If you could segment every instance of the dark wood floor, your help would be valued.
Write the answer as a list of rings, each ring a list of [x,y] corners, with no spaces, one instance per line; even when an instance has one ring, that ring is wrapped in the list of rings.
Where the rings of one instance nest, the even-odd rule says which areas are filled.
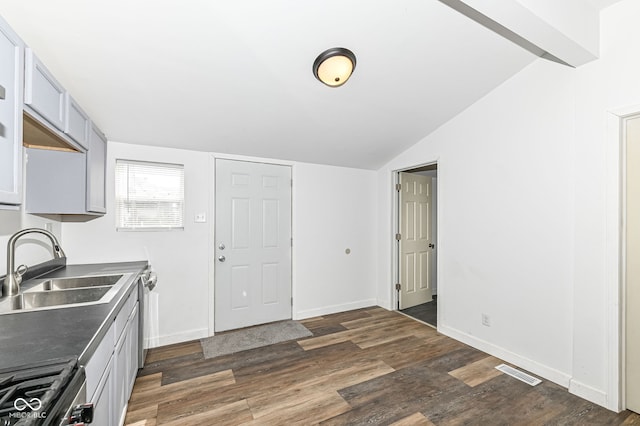
[[[408,308],[399,311],[414,318],[424,322],[434,327],[437,327],[437,296],[434,295],[432,301]]]
[[[315,336],[206,360],[197,341],[150,350],[145,368],[138,374],[125,424],[140,426],[165,425],[310,425],[315,424],[338,425],[460,425],[625,425],[640,424],[640,416],[629,412],[614,413],[572,395],[563,388],[547,381],[534,388],[494,369],[500,360],[437,333],[434,329],[395,312],[375,307],[301,321]]]

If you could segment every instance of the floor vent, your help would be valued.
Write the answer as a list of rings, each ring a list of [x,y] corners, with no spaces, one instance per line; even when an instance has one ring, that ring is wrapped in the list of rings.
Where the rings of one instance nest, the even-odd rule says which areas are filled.
[[[526,383],[532,386],[534,386],[542,382],[541,380],[534,377],[528,374],[514,368],[504,364],[502,364],[495,367],[495,368],[504,373]]]

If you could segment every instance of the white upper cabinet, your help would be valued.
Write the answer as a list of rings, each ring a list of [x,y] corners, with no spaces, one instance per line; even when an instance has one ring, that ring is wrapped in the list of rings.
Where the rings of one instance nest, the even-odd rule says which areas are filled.
[[[38,113],[51,124],[61,131],[65,130],[66,113],[65,90],[63,86],[58,82],[39,59],[35,55],[31,49],[27,47],[25,53],[25,90],[24,103]]]
[[[22,76],[24,43],[0,17],[0,206],[17,206],[21,204],[22,198],[22,114],[23,80]]]
[[[90,129],[89,144],[86,161],[87,172],[86,197],[87,206],[86,207],[88,212],[99,213],[106,213],[106,160],[107,140],[97,127],[92,125]]]
[[[95,126],[92,126],[89,141],[89,147],[86,152],[77,152],[30,148],[26,148],[26,178],[27,186],[25,212],[32,214],[89,215],[100,215],[106,212],[105,192],[106,140]]]
[[[64,132],[70,137],[84,148],[87,149],[88,145],[89,130],[91,125],[89,117],[82,109],[76,101],[67,92],[65,98],[65,109],[67,113],[65,121]]]
[[[104,214],[106,210],[106,196],[105,183],[107,142],[101,131],[91,122],[90,118],[4,20],[0,16],[0,209],[18,209],[23,200],[23,143],[31,149],[31,162],[27,159],[26,173],[28,184],[26,192],[26,212],[37,214]]]

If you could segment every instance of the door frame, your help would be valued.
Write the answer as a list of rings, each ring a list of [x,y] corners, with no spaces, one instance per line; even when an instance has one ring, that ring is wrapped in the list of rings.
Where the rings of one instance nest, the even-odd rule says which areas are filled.
[[[393,170],[390,189],[392,193],[392,227],[393,233],[390,237],[392,240],[392,246],[391,275],[392,281],[390,286],[391,292],[391,307],[393,311],[397,311],[399,306],[399,293],[396,289],[396,285],[400,280],[400,258],[399,241],[395,240],[395,235],[400,232],[400,195],[395,186],[400,183],[400,177],[399,173],[406,172],[422,167],[436,165],[439,172],[440,168],[440,160],[435,160]],[[437,239],[435,243],[437,255],[436,260],[436,280],[438,291],[438,301],[446,291],[441,285],[440,274],[440,246],[439,242],[441,238],[440,214],[442,206],[440,192],[440,178],[438,175],[438,196],[436,208],[436,231]],[[437,319],[438,327],[442,322],[443,314],[442,305],[438,302]]]
[[[216,251],[215,242],[215,226],[216,220],[215,215],[216,159],[250,162],[283,166],[287,166],[291,168],[291,178],[294,183],[296,179],[296,170],[294,162],[256,157],[250,157],[212,153],[209,155],[210,185],[208,205],[209,227],[208,233],[209,237],[208,250],[209,263],[208,284],[208,301],[207,305],[208,313],[208,337],[215,336],[215,255]],[[297,304],[294,246],[291,246],[291,295],[292,299],[291,312],[292,319],[296,320]],[[296,186],[292,184],[291,191],[291,224],[290,234],[293,242],[295,237],[296,222],[295,215]]]
[[[607,408],[618,412],[626,409],[625,392],[626,363],[625,354],[626,345],[625,341],[626,331],[625,317],[626,289],[625,269],[626,263],[626,254],[625,250],[626,238],[626,121],[640,116],[640,105],[611,110],[607,112],[606,135],[606,159],[607,170],[606,179],[606,197],[607,219],[605,233],[605,283],[607,299],[607,333],[610,337],[607,352]]]
[[[608,206],[612,218],[618,218],[615,222],[611,221],[607,225],[607,239],[610,243],[607,248],[607,265],[608,313],[608,333],[611,338],[608,350],[609,354],[609,375],[608,392],[611,402],[609,408],[618,411],[626,409],[625,393],[626,369],[626,361],[625,357],[626,347],[626,278],[625,274],[626,264],[626,195],[626,124],[627,120],[640,117],[640,105],[610,111],[607,117],[607,139],[613,142],[607,152],[607,163],[611,172],[608,173],[607,192],[611,200]]]

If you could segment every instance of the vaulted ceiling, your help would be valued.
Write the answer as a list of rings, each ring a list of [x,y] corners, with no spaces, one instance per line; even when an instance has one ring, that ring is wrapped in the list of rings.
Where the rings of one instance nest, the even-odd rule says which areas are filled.
[[[104,131],[109,140],[125,142],[374,169],[405,150],[536,59],[534,55],[437,0],[354,0],[350,1],[250,0],[224,1],[130,0],[0,0],[0,14],[16,30]],[[357,66],[351,79],[341,88],[329,88],[318,82],[312,74],[312,62],[324,49],[342,46],[351,49],[357,57]]]

